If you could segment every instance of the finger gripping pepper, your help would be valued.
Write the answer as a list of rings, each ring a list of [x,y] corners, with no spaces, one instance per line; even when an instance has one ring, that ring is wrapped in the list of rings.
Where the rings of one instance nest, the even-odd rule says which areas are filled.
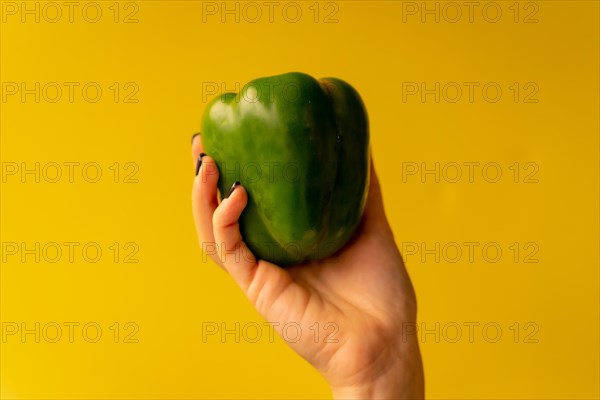
[[[239,181],[248,192],[248,203],[239,220],[241,232],[245,242],[256,257],[284,266],[294,265],[304,261],[321,259],[338,251],[350,239],[360,223],[366,200],[369,178],[369,133],[367,113],[359,94],[348,83],[336,78],[315,79],[307,74],[296,72],[253,80],[244,86],[240,93],[223,93],[208,103],[202,118],[202,135],[205,152],[213,157],[219,169],[220,176],[218,184],[220,193],[225,194],[235,181]]]

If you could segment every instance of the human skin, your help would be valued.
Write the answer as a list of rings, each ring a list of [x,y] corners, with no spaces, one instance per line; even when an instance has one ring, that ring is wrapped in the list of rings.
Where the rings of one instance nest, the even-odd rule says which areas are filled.
[[[368,196],[362,221],[353,239],[334,255],[323,260],[308,262],[284,269],[264,260],[257,260],[245,244],[239,230],[238,220],[248,200],[244,186],[236,186],[229,196],[219,202],[217,184],[219,176],[215,162],[209,155],[205,155],[193,183],[192,196],[192,208],[201,249],[216,248],[221,250],[209,254],[214,261],[229,273],[260,314],[274,326],[275,331],[284,337],[280,329],[290,323],[299,324],[301,332],[312,332],[301,336],[297,342],[288,341],[288,345],[317,369],[329,383],[334,399],[424,399],[424,374],[417,336],[406,332],[406,326],[415,326],[417,311],[416,296],[384,211],[381,191],[373,163]],[[194,135],[192,146],[194,165],[203,151],[201,135]],[[317,341],[311,329],[316,322],[322,335]],[[326,337],[336,329],[335,336]],[[327,323],[331,329],[323,331]]]

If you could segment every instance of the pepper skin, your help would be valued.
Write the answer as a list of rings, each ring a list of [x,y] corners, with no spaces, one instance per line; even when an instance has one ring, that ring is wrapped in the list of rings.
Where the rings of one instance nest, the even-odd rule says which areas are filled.
[[[348,83],[335,78],[315,79],[303,73],[294,72],[276,76],[257,79],[245,85],[240,93],[223,93],[208,104],[203,116],[201,132],[205,151],[216,160],[220,175],[218,186],[221,194],[225,194],[236,180],[242,183],[248,194],[248,203],[240,218],[240,229],[245,242],[258,259],[264,259],[282,266],[296,265],[305,261],[321,259],[335,253],[350,239],[360,223],[365,205],[369,180],[369,134],[367,113],[359,95]]]

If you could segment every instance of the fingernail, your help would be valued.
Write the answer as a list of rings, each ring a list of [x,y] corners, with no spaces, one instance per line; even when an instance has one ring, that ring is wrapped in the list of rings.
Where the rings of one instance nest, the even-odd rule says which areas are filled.
[[[196,134],[192,135],[191,142],[193,144],[195,138],[201,134],[199,133],[194,133]]]
[[[236,188],[236,187],[241,184],[240,183],[239,181],[236,181],[232,186],[227,194],[227,196],[225,198],[231,197],[230,196]]]
[[[200,168],[202,164],[202,158],[207,155],[204,153],[200,153],[199,158],[198,156],[197,163],[195,173],[196,177],[197,176]]]

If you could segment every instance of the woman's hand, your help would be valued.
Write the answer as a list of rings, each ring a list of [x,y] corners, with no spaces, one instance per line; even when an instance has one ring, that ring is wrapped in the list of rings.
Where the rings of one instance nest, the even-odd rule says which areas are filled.
[[[416,297],[384,211],[380,187],[372,163],[370,187],[363,220],[354,238],[341,250],[333,256],[317,262],[309,262],[284,269],[264,260],[256,260],[244,242],[239,229],[238,220],[247,203],[247,194],[243,186],[236,186],[228,197],[219,202],[217,195],[218,170],[209,154],[202,157],[201,166],[194,181],[192,196],[193,213],[201,246],[222,249],[213,259],[229,273],[262,316],[274,325],[274,329],[281,335],[281,328],[289,323],[297,323],[303,332],[298,341],[288,342],[289,346],[319,370],[329,383],[335,398],[424,398],[423,368],[416,334],[406,335],[406,327],[416,323]],[[193,139],[192,152],[195,163],[202,151],[201,137],[197,135]],[[316,322],[321,336],[315,341],[314,328]],[[335,335],[323,337],[335,330]]]

